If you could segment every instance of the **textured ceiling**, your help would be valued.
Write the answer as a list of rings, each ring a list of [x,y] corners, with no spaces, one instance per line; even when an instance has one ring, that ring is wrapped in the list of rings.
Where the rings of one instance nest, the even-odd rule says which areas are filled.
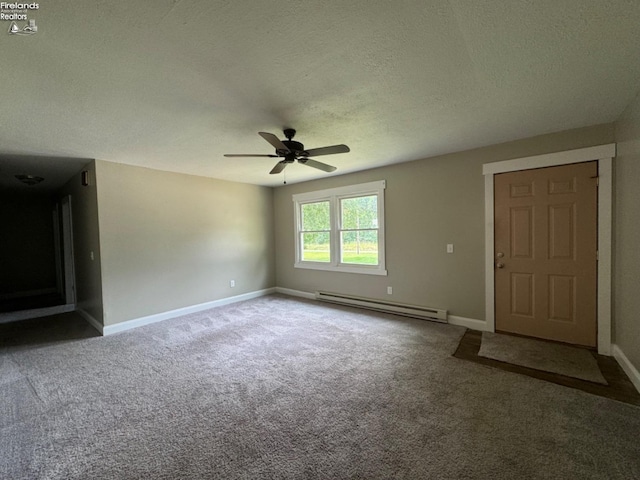
[[[273,153],[272,147],[256,134],[261,130],[281,136],[283,126],[297,128],[297,140],[312,148],[346,142],[352,153],[317,158],[338,167],[334,175],[556,131],[615,121],[640,88],[640,3],[636,0],[513,0],[299,1],[156,0],[152,1],[44,0],[30,18],[37,19],[38,34],[30,36],[8,35],[9,22],[0,21],[2,106],[0,113],[0,154],[92,158],[264,185],[281,185],[284,175],[268,175],[276,159],[226,159],[224,153]],[[297,163],[286,168],[288,183],[329,175]]]

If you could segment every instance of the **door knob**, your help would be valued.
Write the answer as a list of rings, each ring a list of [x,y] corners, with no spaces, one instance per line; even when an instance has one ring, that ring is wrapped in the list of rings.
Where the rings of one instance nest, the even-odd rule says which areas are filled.
[[[503,267],[505,266],[504,263],[497,263],[496,266],[499,269],[505,268]]]

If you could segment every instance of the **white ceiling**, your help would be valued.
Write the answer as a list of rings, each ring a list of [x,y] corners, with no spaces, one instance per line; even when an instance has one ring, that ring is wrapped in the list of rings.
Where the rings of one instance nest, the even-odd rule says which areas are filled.
[[[272,147],[257,135],[260,130],[280,134],[284,126],[294,127],[306,148],[345,143],[351,147],[351,153],[317,158],[338,167],[334,175],[556,131],[615,121],[640,88],[640,2],[636,0],[424,0],[278,1],[198,0],[111,1],[99,0],[42,0],[39,9],[28,15],[37,21],[38,34],[30,36],[8,35],[9,22],[0,21],[2,106],[0,114],[0,154],[91,158],[263,185],[282,185],[283,175],[268,175],[276,159],[226,159],[224,153],[273,153]],[[296,163],[286,169],[288,183],[326,176],[323,172]]]

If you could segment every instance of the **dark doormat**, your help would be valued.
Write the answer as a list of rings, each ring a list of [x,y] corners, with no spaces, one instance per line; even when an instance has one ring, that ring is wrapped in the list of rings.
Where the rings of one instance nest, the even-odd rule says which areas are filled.
[[[602,374],[609,385],[601,384],[558,374],[504,362],[478,355],[482,342],[482,332],[471,330],[467,330],[453,356],[457,358],[515,373],[520,374],[583,391],[596,395],[634,405],[640,406],[640,394],[614,358],[593,353]]]
[[[483,332],[480,349],[477,355],[507,363],[545,371],[605,385],[608,384],[601,372],[593,352],[589,349],[551,341],[500,333]]]

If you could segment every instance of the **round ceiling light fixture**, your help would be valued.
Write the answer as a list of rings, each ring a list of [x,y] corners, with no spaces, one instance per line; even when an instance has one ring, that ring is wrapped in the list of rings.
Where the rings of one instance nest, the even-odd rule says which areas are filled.
[[[24,183],[30,186],[36,185],[42,182],[45,178],[37,176],[22,174],[19,175],[15,175],[15,178]]]

